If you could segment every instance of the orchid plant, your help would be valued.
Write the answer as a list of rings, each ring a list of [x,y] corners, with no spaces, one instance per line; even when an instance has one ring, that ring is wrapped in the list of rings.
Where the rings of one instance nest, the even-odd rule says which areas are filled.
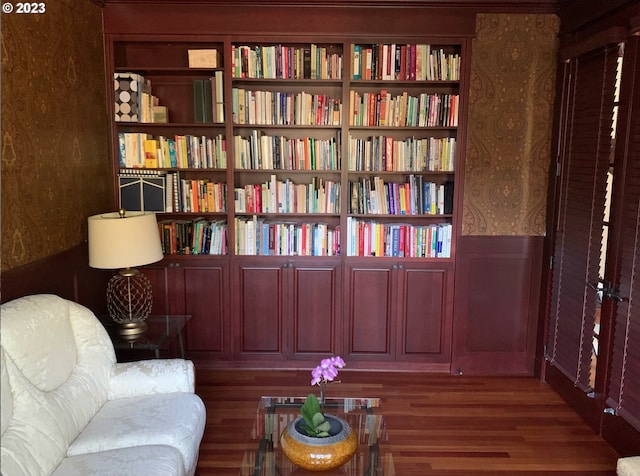
[[[313,392],[307,396],[301,410],[301,415],[304,421],[303,429],[309,436],[316,437],[329,437],[330,424],[325,418],[323,411],[326,383],[333,382],[338,375],[338,369],[344,368],[346,364],[340,356],[336,356],[330,358],[324,359],[311,372],[312,376],[311,385],[320,385],[320,401]]]

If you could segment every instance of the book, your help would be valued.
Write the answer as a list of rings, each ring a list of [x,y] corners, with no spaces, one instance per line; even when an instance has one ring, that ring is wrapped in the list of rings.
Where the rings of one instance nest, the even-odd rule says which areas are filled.
[[[193,83],[194,116],[194,122],[198,123],[202,123],[206,122],[205,117],[205,91],[204,93],[205,85],[204,80],[194,80]]]
[[[215,83],[210,79],[202,80],[203,88],[203,114],[205,123],[214,123],[214,105],[212,95],[213,97],[213,87],[215,87]]]
[[[212,82],[213,90],[212,100],[212,104],[214,111],[213,122],[217,122],[220,123],[225,121],[224,106],[224,92],[223,88],[224,82],[224,73],[221,71],[216,71]]]

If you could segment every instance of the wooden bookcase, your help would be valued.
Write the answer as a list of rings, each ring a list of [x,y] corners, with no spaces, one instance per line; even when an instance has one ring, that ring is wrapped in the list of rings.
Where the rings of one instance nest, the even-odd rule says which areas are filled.
[[[187,313],[193,316],[186,331],[188,356],[218,364],[301,366],[329,354],[341,354],[355,368],[413,368],[448,372],[451,360],[453,276],[462,199],[465,132],[470,51],[469,20],[464,18],[455,35],[431,18],[422,24],[412,19],[408,29],[390,27],[381,35],[350,27],[351,34],[321,31],[291,34],[284,30],[253,35],[246,26],[233,30],[238,18],[226,7],[200,6],[187,15],[195,24],[167,26],[165,34],[150,33],[121,20],[130,17],[117,5],[105,8],[106,76],[111,81],[116,73],[136,73],[151,82],[151,92],[169,112],[166,124],[115,121],[117,91],[109,89],[112,124],[114,191],[118,194],[118,175],[124,167],[119,154],[122,134],[144,134],[167,142],[179,135],[210,139],[215,158],[198,163],[195,152],[187,168],[158,156],[145,170],[167,177],[168,189],[203,190],[204,198],[196,205],[169,198],[170,210],[157,214],[163,231],[172,223],[214,222],[226,228],[226,249],[185,254],[166,244],[166,259],[147,270],[154,284],[154,313]],[[223,102],[203,124],[198,81],[215,88],[216,74],[221,81],[213,95]],[[218,63],[204,68],[189,68],[189,50],[216,50]],[[206,182],[215,183],[218,205],[207,209]],[[272,18],[271,8],[255,7],[253,20]],[[409,23],[410,15],[425,12],[391,11],[391,16]],[[304,12],[291,8],[287,19],[298,23]],[[213,27],[205,26],[200,17],[216,15]],[[168,160],[170,146],[158,143]],[[363,21],[373,14],[366,9],[361,10]]]

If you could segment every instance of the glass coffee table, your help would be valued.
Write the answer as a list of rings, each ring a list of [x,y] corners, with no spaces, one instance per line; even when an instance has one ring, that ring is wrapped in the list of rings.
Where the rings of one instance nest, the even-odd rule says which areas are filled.
[[[380,398],[326,398],[325,411],[343,418],[358,434],[358,450],[351,460],[335,470],[323,472],[309,472],[296,466],[287,459],[280,447],[280,435],[286,426],[300,414],[300,408],[304,402],[304,397],[282,397],[264,396],[260,400],[254,424],[250,436],[250,442],[244,455],[239,476],[287,476],[313,474],[321,476],[338,475],[361,476],[395,476],[395,470],[386,427],[382,413]]]

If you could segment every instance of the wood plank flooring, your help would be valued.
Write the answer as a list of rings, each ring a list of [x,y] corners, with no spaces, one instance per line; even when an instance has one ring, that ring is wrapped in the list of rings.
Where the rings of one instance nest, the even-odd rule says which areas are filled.
[[[416,373],[368,372],[344,369],[340,374],[341,383],[328,386],[328,396],[381,397],[396,469],[396,476],[469,475],[568,475],[615,475],[617,454],[581,420],[579,416],[548,386],[533,378],[493,378],[437,375]],[[196,392],[204,399],[207,410],[207,423],[201,446],[197,476],[220,475],[237,476],[253,423],[259,397],[263,395],[305,395],[318,389],[310,386],[310,371],[258,370],[220,370],[204,369],[197,372]]]

